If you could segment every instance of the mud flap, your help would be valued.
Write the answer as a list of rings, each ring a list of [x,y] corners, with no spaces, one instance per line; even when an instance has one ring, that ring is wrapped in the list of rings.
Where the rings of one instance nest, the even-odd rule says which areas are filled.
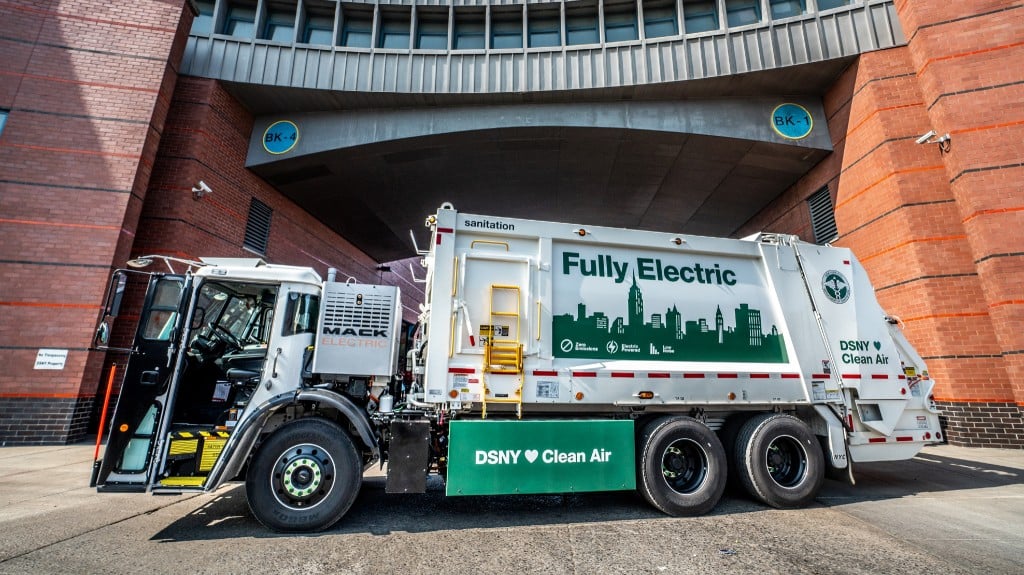
[[[849,465],[850,460],[847,450],[846,433],[841,421],[830,408],[824,405],[814,405],[815,409],[827,426],[828,436],[828,450],[829,462],[831,466],[837,469],[846,469]]]
[[[390,427],[390,440],[386,486],[386,493],[425,493],[426,487],[427,470],[429,459],[430,425],[428,421],[393,421]]]

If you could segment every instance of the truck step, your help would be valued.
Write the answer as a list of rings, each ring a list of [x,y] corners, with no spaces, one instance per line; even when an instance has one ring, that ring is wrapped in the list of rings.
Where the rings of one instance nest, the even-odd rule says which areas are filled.
[[[506,404],[522,404],[521,399],[517,398],[488,397],[487,399],[487,403]]]
[[[160,485],[166,487],[201,487],[204,483],[207,477],[203,476],[199,476],[195,477],[189,476],[187,477],[168,477],[160,480]]]

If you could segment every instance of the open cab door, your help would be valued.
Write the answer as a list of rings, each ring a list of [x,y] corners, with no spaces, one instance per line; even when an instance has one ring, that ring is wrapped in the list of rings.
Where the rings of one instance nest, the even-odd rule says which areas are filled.
[[[97,478],[99,491],[147,491],[157,466],[166,417],[170,407],[168,399],[172,396],[176,372],[180,370],[182,362],[181,343],[189,327],[185,321],[192,281],[192,275],[155,274],[151,275],[132,348],[111,425],[111,432]]]

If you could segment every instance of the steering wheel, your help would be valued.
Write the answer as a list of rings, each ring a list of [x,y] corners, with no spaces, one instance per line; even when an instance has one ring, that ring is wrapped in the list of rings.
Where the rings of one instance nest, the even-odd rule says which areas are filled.
[[[236,349],[243,349],[243,343],[222,325],[215,325],[213,329],[213,333],[228,344]]]

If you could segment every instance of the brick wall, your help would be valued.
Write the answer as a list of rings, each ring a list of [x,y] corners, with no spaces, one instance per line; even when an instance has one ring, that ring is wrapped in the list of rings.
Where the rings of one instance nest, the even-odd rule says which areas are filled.
[[[970,263],[979,288],[964,294],[952,294],[973,329],[960,332],[962,337],[982,344],[965,352],[975,369],[948,388],[936,392],[936,398],[950,408],[947,423],[950,441],[973,445],[1024,446],[1020,423],[1024,394],[1024,303],[1020,286],[1024,284],[1024,127],[1024,50],[1020,32],[1024,24],[1024,3],[1003,1],[967,0],[955,3],[926,0],[895,4],[909,42],[908,51],[931,129],[951,137],[948,153],[931,150],[942,166],[941,176],[952,200],[948,217],[960,223],[959,248]],[[936,336],[950,338],[955,332]]]
[[[0,278],[0,364],[0,409],[4,414],[0,442],[65,442],[80,439],[99,377],[102,355],[88,351],[109,271],[128,251],[148,183],[149,173],[192,15],[181,0],[140,0],[126,4],[94,0],[0,1],[0,107],[11,111],[0,142]],[[39,348],[67,349],[69,357],[63,370],[44,371],[32,369]]]
[[[1018,404],[1011,402],[959,402],[941,401],[937,403],[944,414],[940,418],[946,431],[946,438],[949,443],[974,447],[1009,448],[1019,448],[1024,441],[1024,419]]]
[[[157,149],[137,228],[127,258],[150,254],[162,254],[193,260],[203,257],[261,257],[271,263],[312,267],[325,278],[329,267],[337,268],[339,278],[353,277],[361,283],[383,283],[401,287],[405,321],[414,322],[418,313],[416,302],[422,301],[422,288],[411,280],[408,264],[418,258],[389,263],[390,272],[378,272],[377,263],[244,167],[253,117],[215,80],[181,76],[172,95],[165,126]],[[249,205],[254,197],[273,209],[266,254],[257,254],[243,247]],[[145,284],[131,282],[110,345],[128,346],[133,338]],[[111,363],[117,363],[121,371],[114,381],[112,405],[116,400],[127,356],[110,352],[102,371],[105,382]],[[191,190],[201,179],[214,191],[196,200]],[[92,412],[91,427],[98,423],[101,399]]]
[[[1024,4],[994,1],[939,2],[914,0],[895,4],[909,42],[907,47],[863,54],[836,82],[823,101],[835,152],[743,228],[741,235],[762,229],[799,234],[812,241],[806,198],[826,183],[832,194],[840,239],[835,243],[852,248],[869,273],[885,310],[904,319],[906,335],[927,361],[937,385],[935,395],[941,404],[955,410],[945,419],[949,441],[960,444],[1024,447],[1024,437],[1015,431],[1024,403],[1024,298],[1019,287],[1024,284],[1024,119],[1024,43],[1019,40],[1024,23]],[[930,130],[953,137],[947,152],[934,145],[917,145],[915,139]],[[997,437],[989,432],[1000,423],[1008,429]],[[998,408],[1000,417],[994,419],[988,411]]]
[[[227,257],[261,257],[272,263],[313,267],[325,278],[328,266],[338,269],[340,279],[350,276],[363,283],[383,283],[400,286],[406,306],[405,320],[415,322],[415,302],[422,300],[422,288],[411,281],[406,261],[393,262],[390,272],[379,272],[375,261],[286,198],[244,166],[253,121],[252,117],[217,81],[183,76],[178,82],[142,212],[133,254],[161,253],[193,259],[204,256]],[[254,197],[273,209],[267,252],[263,256],[244,249],[243,244],[250,203]],[[214,191],[196,201],[190,189],[201,179]]]

